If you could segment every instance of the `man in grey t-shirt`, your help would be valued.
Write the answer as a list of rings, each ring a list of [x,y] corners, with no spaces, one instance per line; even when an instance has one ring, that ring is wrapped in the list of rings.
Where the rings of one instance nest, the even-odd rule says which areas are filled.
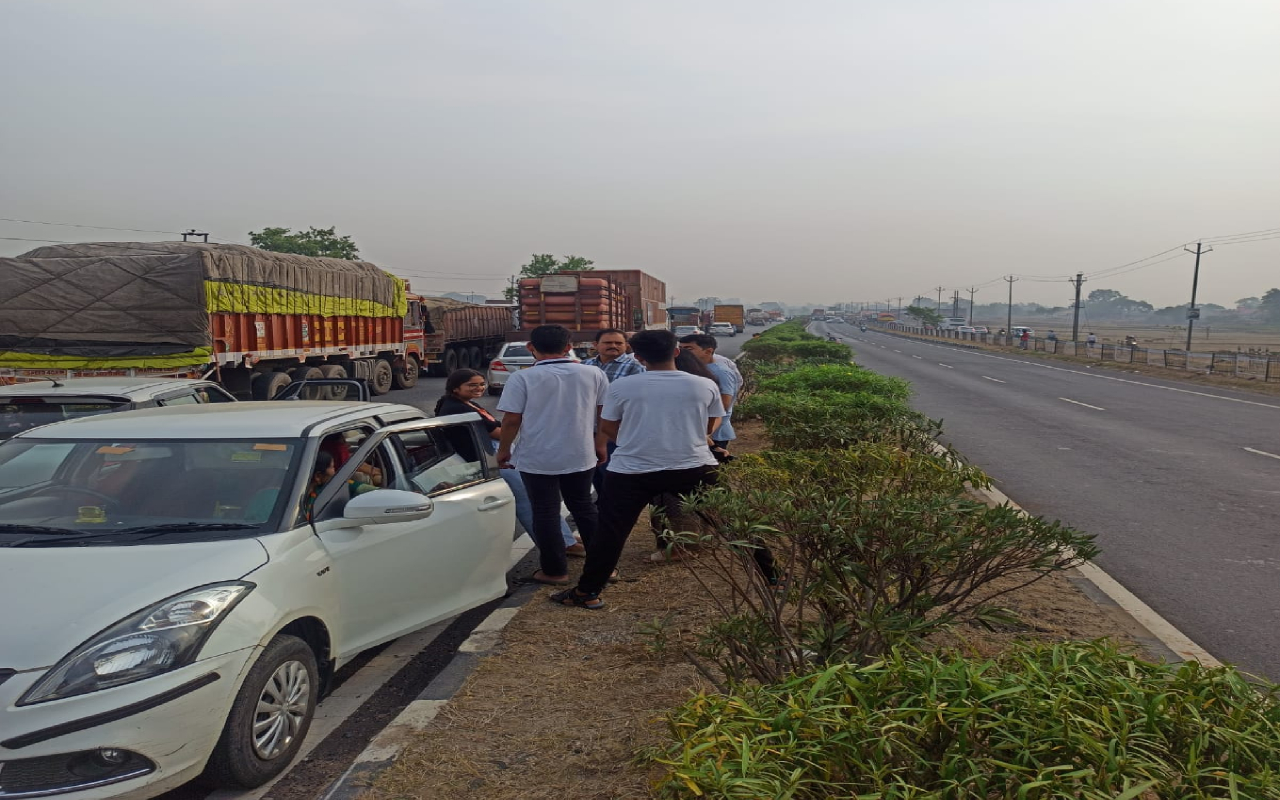
[[[600,507],[600,525],[593,541],[587,543],[587,559],[577,587],[552,595],[553,602],[593,609],[604,607],[599,594],[619,560],[626,539],[645,507],[659,494],[672,493],[682,497],[715,482],[717,463],[707,445],[707,438],[725,412],[717,385],[712,381],[677,370],[674,361],[677,348],[676,338],[670,331],[652,330],[639,332],[629,340],[636,358],[645,365],[647,371],[610,384],[601,414],[600,432],[617,443],[607,471]]]
[[[597,465],[605,460],[604,441],[594,431],[599,408],[603,403],[609,383],[601,369],[582,365],[567,357],[571,342],[568,329],[550,324],[530,331],[529,348],[536,360],[533,366],[510,375],[497,408],[504,413],[497,459],[501,468],[514,467],[519,471],[531,503],[534,530],[528,531],[539,548],[540,568],[532,577],[539,583],[563,585],[569,582],[564,542],[561,537],[559,511],[562,498],[576,524],[589,553],[597,526],[598,512],[591,498],[591,480]]]

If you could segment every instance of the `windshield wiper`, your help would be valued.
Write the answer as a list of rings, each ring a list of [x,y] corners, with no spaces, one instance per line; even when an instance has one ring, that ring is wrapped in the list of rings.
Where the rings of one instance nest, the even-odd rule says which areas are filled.
[[[33,533],[57,535],[66,535],[71,534],[78,535],[84,532],[79,530],[55,527],[21,524],[0,524],[0,533]]]
[[[142,534],[148,534],[138,538],[147,539],[173,533],[208,531],[243,530],[259,529],[261,525],[227,522],[229,523],[173,523],[115,529],[110,533],[127,535]]]

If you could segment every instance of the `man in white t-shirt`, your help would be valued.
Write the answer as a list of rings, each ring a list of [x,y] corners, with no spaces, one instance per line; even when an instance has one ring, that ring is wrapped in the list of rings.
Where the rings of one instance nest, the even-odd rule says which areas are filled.
[[[571,343],[568,329],[550,324],[530,331],[529,349],[535,358],[535,365],[509,376],[497,408],[504,413],[497,458],[501,468],[515,467],[520,473],[532,506],[533,530],[529,532],[539,549],[540,569],[533,574],[533,581],[561,586],[569,582],[565,546],[561,536],[559,510],[563,498],[589,553],[597,529],[598,511],[591,499],[592,479],[596,466],[605,460],[604,438],[593,431],[609,383],[601,369],[583,365],[567,357]]]
[[[683,496],[715,482],[717,463],[707,446],[707,438],[725,413],[717,385],[710,380],[677,370],[674,361],[678,347],[675,335],[662,329],[639,332],[629,340],[635,357],[645,366],[647,371],[610,384],[601,413],[600,431],[618,444],[610,460],[600,504],[600,524],[593,541],[587,543],[587,559],[577,587],[552,595],[552,601],[592,609],[604,607],[599,597],[618,561],[627,538],[642,511],[657,496],[665,492]]]

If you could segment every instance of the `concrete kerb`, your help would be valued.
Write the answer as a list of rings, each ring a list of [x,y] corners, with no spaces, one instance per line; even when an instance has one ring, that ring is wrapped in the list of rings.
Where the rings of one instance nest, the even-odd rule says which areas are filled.
[[[365,791],[376,777],[393,765],[400,756],[434,720],[462,686],[484,657],[490,655],[500,644],[502,631],[530,599],[536,596],[537,584],[528,584],[518,587],[471,632],[447,665],[414,700],[407,705],[367,746],[344,773],[320,794],[321,800],[353,800]],[[529,557],[534,546],[526,533],[513,546],[513,562],[519,563]]]

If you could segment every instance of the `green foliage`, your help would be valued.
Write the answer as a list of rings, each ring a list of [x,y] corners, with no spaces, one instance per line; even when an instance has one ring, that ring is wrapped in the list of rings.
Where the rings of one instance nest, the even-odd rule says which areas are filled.
[[[690,500],[688,509],[704,518],[711,533],[682,535],[687,545],[699,538],[713,557],[700,559],[694,571],[719,575],[730,588],[723,620],[707,634],[702,652],[732,681],[753,680],[776,682],[797,673],[838,663],[864,661],[897,644],[910,643],[943,626],[984,613],[994,597],[1032,583],[1052,571],[1069,568],[1098,553],[1090,537],[1006,506],[991,507],[966,496],[967,485],[987,485],[988,479],[977,469],[933,452],[906,452],[894,445],[865,443],[845,450],[775,451],[740,457],[722,470],[722,486]],[[785,593],[768,586],[750,569],[753,548],[767,546],[790,576]],[[1017,575],[1017,579],[994,595],[988,584]]]
[[[357,260],[359,256],[358,249],[350,236],[337,236],[334,227],[323,229],[311,227],[306,231],[291,232],[290,228],[268,227],[261,231],[248,233],[251,244],[259,248],[270,251],[311,256],[337,258],[347,260]]]
[[[1280,798],[1280,709],[1275,685],[1254,686],[1232,668],[1205,669],[1191,661],[1177,666],[1155,665],[1119,651],[1104,641],[1019,646],[993,661],[896,649],[872,665],[838,665],[771,686],[742,687],[733,695],[696,695],[667,716],[671,742],[655,759],[670,770],[657,789],[661,798],[879,798],[883,800],[962,800],[1076,798],[1083,800],[1151,800],[1158,798]]]
[[[738,403],[734,412],[741,418],[760,418],[774,444],[778,448],[817,449],[826,447],[843,448],[863,441],[894,442],[917,449],[930,447],[935,429],[924,416],[911,409],[904,401],[870,392],[836,392],[817,394],[762,391],[746,397]]]
[[[915,318],[924,324],[937,325],[941,324],[942,316],[936,310],[921,306],[913,305],[905,309],[905,313]]]
[[[588,271],[593,270],[594,261],[586,258],[574,255],[565,256],[563,261],[550,254],[533,254],[527,264],[521,266],[519,276],[523,278],[540,277],[557,272],[568,271]],[[503,291],[508,301],[514,301],[518,296],[518,289],[514,287],[509,287]]]
[[[1258,306],[1259,314],[1267,321],[1276,324],[1280,324],[1280,288],[1271,288],[1262,297]]]
[[[771,392],[863,392],[905,402],[911,398],[910,383],[903,379],[885,376],[854,365],[814,365],[798,367],[777,376],[760,381],[760,390]]]

